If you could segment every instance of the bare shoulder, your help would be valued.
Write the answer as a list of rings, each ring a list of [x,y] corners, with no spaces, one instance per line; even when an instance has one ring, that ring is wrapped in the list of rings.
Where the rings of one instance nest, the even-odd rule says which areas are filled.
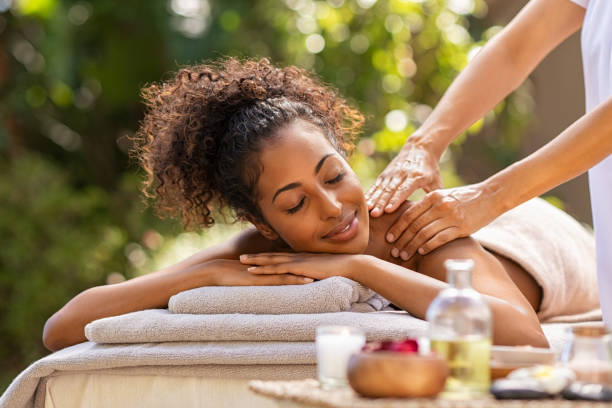
[[[444,262],[449,259],[455,259],[481,257],[487,255],[486,251],[477,241],[470,237],[458,238],[440,247],[421,257],[417,265],[418,271],[429,276],[442,281],[447,280]]]

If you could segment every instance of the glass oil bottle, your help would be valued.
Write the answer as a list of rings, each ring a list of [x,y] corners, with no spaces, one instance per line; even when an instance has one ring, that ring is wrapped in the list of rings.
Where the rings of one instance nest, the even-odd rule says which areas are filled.
[[[429,306],[426,316],[429,326],[429,334],[431,350],[436,352],[448,362],[450,373],[441,397],[448,399],[472,399],[487,395],[490,384],[489,362],[490,358],[492,321],[490,308],[482,295],[471,287],[471,278],[474,262],[469,259],[446,260],[448,287],[439,293]]]

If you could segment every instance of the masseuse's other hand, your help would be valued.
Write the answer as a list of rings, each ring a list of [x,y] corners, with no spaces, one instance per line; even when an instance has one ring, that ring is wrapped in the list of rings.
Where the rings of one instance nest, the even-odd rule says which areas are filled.
[[[264,286],[287,285],[294,285],[310,283],[314,279],[302,276],[298,276],[288,273],[264,276],[252,274],[246,269],[249,267],[236,260],[220,259],[216,259],[203,264],[206,269],[212,271],[213,275],[213,286]]]
[[[442,187],[438,164],[438,157],[425,147],[411,143],[409,139],[405,146],[378,177],[374,184],[366,193],[366,197],[371,216],[378,217],[385,212],[389,213],[394,211],[415,191],[420,188],[428,192]]]
[[[241,255],[240,260],[244,265],[251,265],[248,269],[253,275],[265,275],[288,274],[298,275],[318,280],[324,279],[333,276],[341,276],[350,277],[351,272],[356,266],[358,255],[338,254],[289,253],[259,253],[261,254]]]
[[[417,251],[424,255],[445,244],[459,237],[465,237],[478,230],[492,221],[498,214],[494,207],[495,200],[487,197],[480,184],[441,190],[436,190],[426,195],[421,201],[413,203],[395,222],[387,232],[387,241],[393,243],[392,255],[406,260],[412,257]]]

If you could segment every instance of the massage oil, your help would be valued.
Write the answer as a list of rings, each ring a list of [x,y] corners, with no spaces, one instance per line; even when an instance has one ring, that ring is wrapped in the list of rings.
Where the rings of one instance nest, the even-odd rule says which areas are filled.
[[[459,399],[469,399],[475,396],[483,395],[487,393],[490,385],[490,378],[489,365],[491,341],[486,338],[476,338],[474,339],[467,338],[448,341],[442,340],[431,340],[431,350],[437,353],[446,360],[449,366],[449,377],[447,378],[444,391],[441,396],[442,398]]]
[[[436,352],[447,361],[450,371],[444,390],[441,396],[448,399],[473,399],[487,394],[490,384],[490,375],[489,366],[491,343],[491,312],[489,306],[481,295],[471,287],[471,274],[474,264],[472,260],[447,260],[445,264],[449,286],[438,294],[427,309],[427,319],[429,323],[429,336],[431,344],[431,350]]]

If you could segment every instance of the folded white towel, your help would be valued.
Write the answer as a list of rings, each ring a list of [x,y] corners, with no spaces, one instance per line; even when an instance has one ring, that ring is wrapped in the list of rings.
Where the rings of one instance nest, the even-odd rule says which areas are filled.
[[[170,312],[180,314],[229,314],[233,313],[256,314],[288,314],[297,313],[301,314],[326,313],[347,311],[360,312],[369,312],[383,310],[391,303],[370,289],[352,280],[342,277],[331,277],[323,280],[304,285],[262,286],[203,287],[185,291],[171,297],[168,306]]]
[[[85,328],[85,334],[88,339],[100,343],[135,343],[183,341],[311,341],[315,339],[316,327],[323,325],[343,325],[357,327],[364,331],[368,340],[397,339],[409,336],[415,337],[425,335],[427,327],[427,323],[404,312],[385,311],[368,313],[345,312],[329,313],[273,315],[237,314],[173,314],[164,309],[151,309],[97,320],[88,324]]]

